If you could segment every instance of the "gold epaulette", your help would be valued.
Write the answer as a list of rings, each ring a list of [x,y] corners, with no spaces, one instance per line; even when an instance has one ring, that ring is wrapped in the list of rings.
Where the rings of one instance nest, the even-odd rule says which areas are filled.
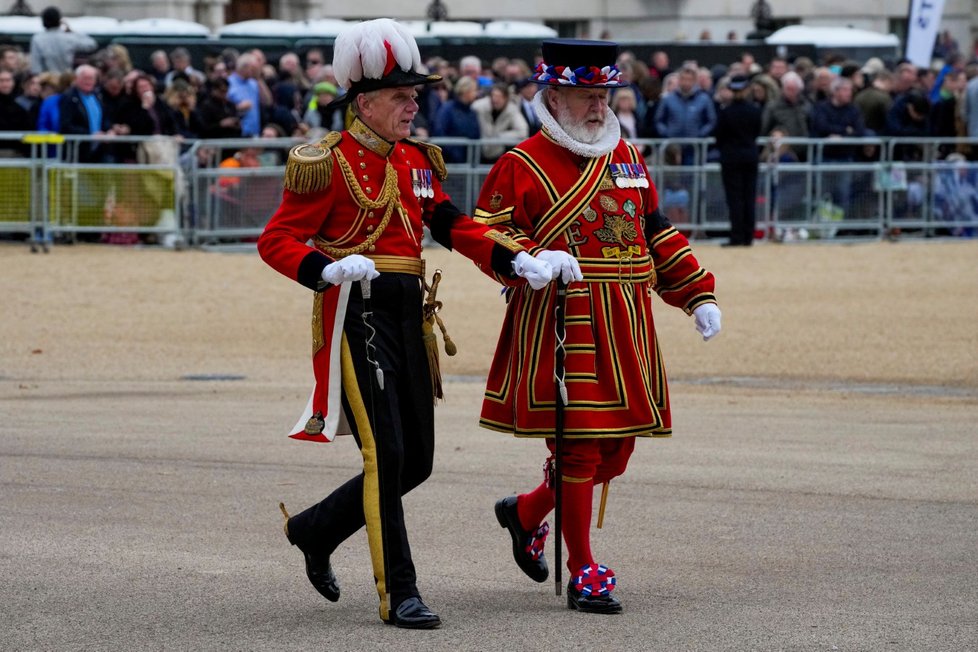
[[[441,147],[437,145],[412,138],[405,138],[406,141],[420,148],[427,156],[439,180],[443,181],[447,178],[448,174]]]
[[[289,191],[302,194],[319,191],[327,187],[331,180],[333,163],[332,150],[340,141],[342,137],[341,132],[329,132],[319,143],[309,143],[296,146],[290,150],[285,172],[284,187]]]

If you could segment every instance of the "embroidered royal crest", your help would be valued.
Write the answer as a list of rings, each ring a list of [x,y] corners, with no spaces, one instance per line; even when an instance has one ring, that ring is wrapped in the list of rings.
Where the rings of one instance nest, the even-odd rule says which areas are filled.
[[[489,205],[491,210],[495,211],[500,208],[503,200],[503,195],[494,189],[492,196],[491,194]]]

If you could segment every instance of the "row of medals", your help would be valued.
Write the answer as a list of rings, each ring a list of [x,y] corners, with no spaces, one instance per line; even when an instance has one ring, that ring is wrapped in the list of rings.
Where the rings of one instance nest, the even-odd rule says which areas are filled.
[[[412,184],[414,195],[419,198],[425,197],[430,198],[434,198],[434,191],[432,181],[432,171],[429,169],[411,169],[412,179]]]
[[[635,164],[609,164],[610,172],[616,186],[620,188],[649,188],[649,182],[643,166]]]

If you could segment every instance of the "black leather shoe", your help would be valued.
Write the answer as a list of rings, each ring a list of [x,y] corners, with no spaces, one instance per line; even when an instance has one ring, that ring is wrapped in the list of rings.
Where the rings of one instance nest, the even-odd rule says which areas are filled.
[[[305,559],[307,577],[314,588],[329,601],[336,602],[340,596],[340,586],[330,564],[329,557],[322,555],[314,555],[303,551]]]
[[[331,567],[328,555],[315,555],[302,550],[305,560],[307,577],[315,589],[328,600],[332,602],[338,602],[340,595],[340,587],[336,577]],[[286,536],[293,545],[289,530],[290,517],[283,503],[279,503],[280,509],[285,517],[284,530]]]
[[[618,614],[622,613],[622,604],[611,594],[585,596],[575,589],[573,581],[570,581],[567,587],[567,605],[569,609],[576,610],[587,613],[604,614]]]
[[[439,628],[441,624],[439,616],[430,611],[419,597],[411,597],[400,603],[389,620],[385,621],[385,623],[408,629],[432,629]]]
[[[535,561],[530,554],[526,552],[526,546],[533,533],[523,529],[518,516],[517,496],[508,496],[498,501],[495,505],[495,514],[501,527],[508,529],[512,537],[514,559],[521,570],[532,579],[537,582],[545,582],[549,575],[549,569],[543,554]]]

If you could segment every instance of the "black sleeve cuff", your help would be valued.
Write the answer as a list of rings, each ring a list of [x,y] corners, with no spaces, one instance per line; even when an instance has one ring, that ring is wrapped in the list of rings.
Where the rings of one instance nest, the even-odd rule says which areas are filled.
[[[512,263],[517,253],[515,253],[497,243],[492,246],[490,264],[493,271],[501,276],[512,279],[517,278]]]
[[[655,235],[667,229],[673,227],[671,223],[663,214],[658,208],[645,216],[644,235],[647,242],[651,241]]]
[[[322,272],[325,267],[332,262],[326,255],[318,251],[312,251],[304,257],[299,266],[296,280],[303,285],[315,291],[319,292],[326,288],[329,284],[322,279]]]
[[[452,226],[456,218],[463,214],[451,201],[445,200],[437,205],[434,209],[429,224],[429,228],[432,238],[447,249],[452,250],[452,241],[451,232]]]

